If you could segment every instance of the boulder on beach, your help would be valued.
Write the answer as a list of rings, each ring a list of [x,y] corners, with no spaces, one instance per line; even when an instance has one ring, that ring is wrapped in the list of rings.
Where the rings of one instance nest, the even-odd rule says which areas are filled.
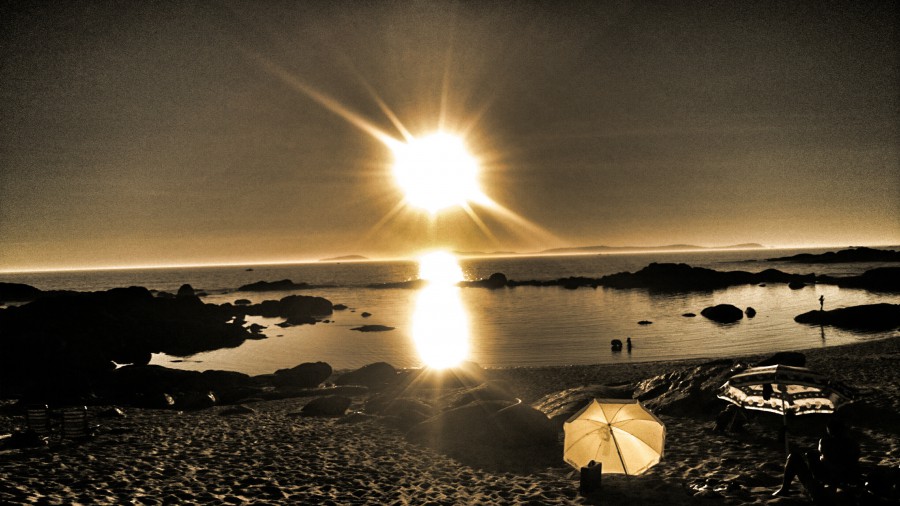
[[[391,365],[385,362],[378,362],[366,365],[356,370],[342,374],[333,382],[337,385],[362,385],[373,389],[382,388],[389,385],[397,380],[397,370]]]
[[[346,412],[352,402],[350,398],[338,395],[331,395],[329,396],[319,397],[315,398],[305,405],[301,410],[302,416],[311,416],[334,417],[343,416]]]
[[[477,401],[495,401],[516,402],[517,398],[510,386],[504,380],[490,380],[476,386],[462,389],[453,392],[444,397],[443,400],[448,407],[459,407]]]
[[[735,306],[730,304],[719,304],[719,305],[707,307],[701,311],[701,315],[711,320],[721,323],[733,323],[742,319],[744,315],[743,311]]]
[[[836,309],[827,311],[815,310],[797,316],[793,319],[799,323],[818,325],[828,325],[849,330],[874,331],[882,331],[900,328],[900,305],[894,304],[881,303],[877,304],[862,305]]]
[[[291,368],[277,370],[271,378],[271,383],[278,387],[308,388],[312,388],[316,387],[326,380],[333,372],[332,367],[327,363],[319,361],[314,363],[303,363]]]
[[[745,309],[745,313],[748,318],[754,318],[757,314],[756,310],[752,307],[748,307]]]
[[[534,403],[534,407],[547,415],[557,429],[562,431],[563,423],[594,399],[629,399],[633,397],[634,387],[630,385],[603,385],[593,384],[584,386],[575,387],[545,395]]]
[[[723,406],[723,402],[717,398],[720,387],[733,373],[734,361],[726,359],[709,362],[698,366],[680,369],[639,382],[635,391],[635,397],[654,413],[661,414],[693,416],[705,416],[719,411]]]

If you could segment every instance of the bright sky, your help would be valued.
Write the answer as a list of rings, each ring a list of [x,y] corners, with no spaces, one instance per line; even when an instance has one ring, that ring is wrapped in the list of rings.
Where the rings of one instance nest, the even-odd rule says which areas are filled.
[[[763,243],[767,245],[879,245],[900,243],[900,82],[897,2],[677,2],[674,8],[640,2],[416,2],[247,2],[54,3],[41,7],[4,2],[0,50],[0,269],[302,260],[340,255],[401,256],[438,245],[465,251],[536,251],[563,246]],[[481,167],[479,184],[489,201],[432,213],[407,206],[391,172],[394,154],[389,144],[442,130],[459,135]]]

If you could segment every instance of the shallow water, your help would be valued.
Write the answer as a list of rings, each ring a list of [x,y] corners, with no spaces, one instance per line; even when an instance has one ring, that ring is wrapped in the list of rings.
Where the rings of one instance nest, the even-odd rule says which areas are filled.
[[[816,284],[795,291],[780,283],[766,286],[741,286],[708,292],[662,294],[640,289],[583,288],[569,291],[558,287],[520,287],[496,290],[473,288],[455,290],[467,314],[470,359],[487,366],[529,366],[625,362],[744,355],[842,344],[890,336],[895,332],[864,334],[797,324],[793,316],[819,307],[818,298],[824,294],[826,309],[881,302],[900,303],[900,296]],[[153,363],[188,369],[227,369],[259,375],[307,361],[326,361],[339,370],[384,360],[398,367],[422,366],[413,333],[413,317],[421,290],[363,288],[367,284],[409,280],[418,276],[414,262],[363,262],[269,266],[208,268],[21,274],[0,276],[0,280],[29,283],[44,289],[102,290],[116,286],[138,285],[174,292],[183,282],[208,292],[205,302],[222,303],[245,297],[255,302],[296,293],[321,296],[351,308],[333,313],[332,322],[281,329],[275,325],[280,319],[252,319],[267,326],[265,340],[248,341],[238,348],[212,351],[184,358],[155,355]],[[864,264],[811,265],[765,262],[760,259],[798,252],[765,250],[679,253],[656,253],[484,259],[466,259],[460,262],[468,280],[487,277],[494,272],[503,272],[511,279],[553,279],[570,276],[596,277],[622,271],[636,271],[651,262],[680,262],[722,270],[744,270],[756,272],[773,267],[787,272],[852,275],[880,265]],[[235,293],[236,286],[260,280],[274,281],[280,279],[341,286],[295,292]],[[757,309],[757,317],[721,326],[698,315],[703,308],[720,302]],[[610,351],[609,340],[630,337],[635,345],[631,353]],[[396,327],[392,331],[364,333],[350,329],[365,324],[378,324]],[[433,317],[435,337],[452,321],[448,315]],[[698,314],[694,319],[683,316],[688,311]],[[638,325],[641,320],[653,321],[651,325]],[[363,311],[373,314],[363,319]]]

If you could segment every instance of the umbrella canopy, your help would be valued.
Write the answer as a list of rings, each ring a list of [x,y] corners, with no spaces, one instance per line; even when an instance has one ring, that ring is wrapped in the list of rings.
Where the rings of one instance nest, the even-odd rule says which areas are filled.
[[[852,400],[855,395],[853,389],[837,381],[830,380],[825,376],[806,368],[781,365],[748,368],[732,376],[720,389],[719,398],[745,408],[785,415],[824,414],[832,413],[841,405]]]
[[[587,466],[591,461],[602,463],[602,474],[611,473],[633,475],[641,474],[660,461],[664,451],[665,425],[635,399],[593,399],[592,401],[564,423],[564,460],[577,469]]]

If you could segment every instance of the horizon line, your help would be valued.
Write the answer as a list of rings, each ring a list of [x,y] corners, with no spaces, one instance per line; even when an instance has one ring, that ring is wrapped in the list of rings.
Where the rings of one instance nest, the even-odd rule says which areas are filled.
[[[260,267],[265,266],[346,263],[357,263],[401,261],[412,261],[417,253],[406,256],[370,258],[355,258],[343,260],[339,257],[323,259],[297,260],[271,260],[212,263],[179,263],[90,266],[52,267],[0,269],[0,274],[19,274],[100,271],[175,269],[229,267]],[[459,258],[503,258],[522,257],[610,255],[644,252],[655,253],[704,252],[739,251],[793,249],[846,248],[899,246],[895,244],[825,245],[820,244],[804,245],[761,245],[757,247],[737,248],[726,246],[697,246],[684,244],[692,248],[659,249],[667,246],[573,246],[550,249],[557,250],[600,247],[616,248],[612,251],[556,251],[530,252],[522,253],[514,252],[493,254],[485,253],[465,254],[465,252],[454,252]],[[350,254],[340,256],[363,256]]]

